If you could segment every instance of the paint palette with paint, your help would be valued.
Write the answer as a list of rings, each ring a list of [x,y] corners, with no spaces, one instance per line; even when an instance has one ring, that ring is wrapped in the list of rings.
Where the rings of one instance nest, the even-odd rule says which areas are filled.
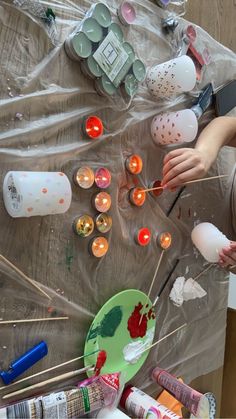
[[[142,291],[130,289],[117,294],[105,303],[105,304],[98,313],[91,325],[87,336],[84,351],[84,355],[97,349],[106,351],[107,355],[106,361],[101,371],[102,374],[117,372],[123,372],[125,382],[129,381],[140,369],[144,363],[149,353],[149,347],[152,343],[154,338],[156,321],[155,316],[152,310],[152,303]],[[97,354],[85,357],[85,366],[96,365]],[[89,372],[89,376],[93,375],[93,372]],[[143,320],[140,322],[141,316]]]

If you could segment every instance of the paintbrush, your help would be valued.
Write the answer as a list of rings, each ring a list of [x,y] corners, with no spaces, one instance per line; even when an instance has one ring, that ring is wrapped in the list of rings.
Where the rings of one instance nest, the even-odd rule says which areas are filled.
[[[94,351],[76,358],[70,360],[57,365],[49,368],[45,370],[41,371],[30,376],[25,377],[8,385],[7,388],[10,388],[18,384],[26,381],[36,377],[43,374],[50,372],[61,367],[65,366],[69,364],[80,360],[84,358],[92,355],[101,351],[98,349]],[[0,387],[0,390],[6,390],[6,386],[2,387]]]
[[[17,396],[29,391],[33,390],[38,389],[47,385],[55,383],[59,381],[66,380],[73,377],[91,370],[93,370],[94,366],[92,364],[91,366],[85,367],[77,370],[71,371],[41,382],[37,383],[25,388],[16,391],[5,395],[1,399],[6,399]]]
[[[12,324],[27,323],[41,322],[54,321],[58,321],[67,320],[70,318],[68,317],[50,317],[52,318],[47,318],[31,319],[27,319],[9,320],[4,320],[0,319],[0,325],[8,325]]]
[[[187,185],[189,184],[201,182],[211,180],[222,178],[228,177],[228,175],[220,175],[216,176],[210,177],[194,180],[185,182],[183,185]],[[165,189],[164,185],[159,187],[151,188],[141,190],[140,193],[143,192],[149,192],[162,189]]]
[[[12,263],[6,258],[2,255],[0,253],[0,260],[2,260],[4,262],[13,270],[26,281],[37,290],[37,292],[42,294],[45,298],[45,295],[50,301],[52,298],[50,296],[37,285],[34,280],[25,275],[25,274]]]

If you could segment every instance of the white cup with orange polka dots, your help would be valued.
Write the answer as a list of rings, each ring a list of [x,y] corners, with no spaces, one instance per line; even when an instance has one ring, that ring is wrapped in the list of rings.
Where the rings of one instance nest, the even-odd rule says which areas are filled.
[[[176,112],[172,112],[158,115],[153,118],[151,125],[151,133],[153,140],[155,144],[164,146],[169,145],[177,145],[186,142],[192,142],[196,138],[198,130],[198,121],[196,116],[194,112],[190,109],[185,109]]]
[[[20,171],[10,171],[5,176],[3,184],[3,196],[5,207],[10,216],[15,218],[22,217],[43,216],[48,215],[65,213],[70,208],[72,196],[71,184],[67,176],[61,172],[42,172]]]

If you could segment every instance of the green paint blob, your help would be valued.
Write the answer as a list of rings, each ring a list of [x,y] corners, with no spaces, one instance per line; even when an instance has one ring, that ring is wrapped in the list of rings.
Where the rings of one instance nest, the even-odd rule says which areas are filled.
[[[103,337],[112,337],[114,336],[117,329],[121,322],[122,318],[122,311],[120,306],[115,306],[117,307],[112,308],[104,317],[101,322],[100,329],[101,327],[100,334]]]

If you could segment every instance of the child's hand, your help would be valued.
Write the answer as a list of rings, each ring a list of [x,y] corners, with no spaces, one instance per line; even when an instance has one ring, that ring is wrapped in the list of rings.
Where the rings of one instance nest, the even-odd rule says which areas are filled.
[[[231,267],[236,265],[236,242],[230,242],[230,245],[227,247],[223,248],[219,255],[220,256],[219,265],[224,268],[228,268],[230,269]]]

